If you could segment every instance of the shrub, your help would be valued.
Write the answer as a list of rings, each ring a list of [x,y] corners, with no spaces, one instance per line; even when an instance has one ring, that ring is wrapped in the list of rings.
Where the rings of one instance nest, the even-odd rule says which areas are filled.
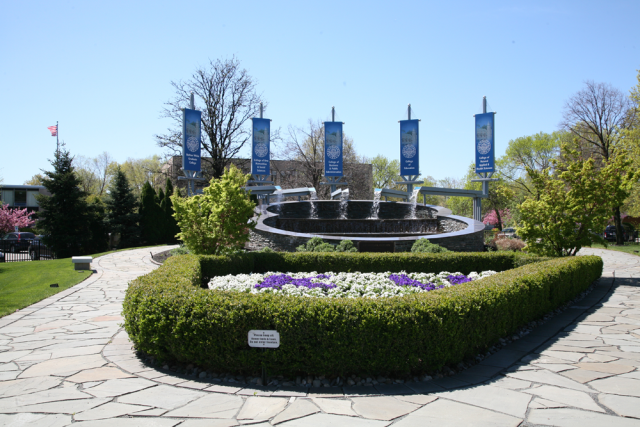
[[[334,252],[334,246],[328,243],[322,243],[319,245],[315,246],[315,249],[314,247],[313,252]]]
[[[343,240],[336,246],[335,247],[335,251],[338,252],[356,252],[358,251],[351,240]]]
[[[299,252],[313,252],[315,248],[316,247],[320,245],[325,242],[319,237],[314,237],[308,241],[304,244],[297,247],[296,250]]]
[[[498,250],[505,251],[521,251],[526,245],[522,240],[514,238],[499,238],[495,240],[495,244]]]
[[[173,249],[170,252],[171,255],[174,256],[189,254],[191,253],[187,247],[185,246],[180,246],[180,247]]]
[[[180,228],[180,232],[177,236],[182,240],[192,253],[201,255],[210,254],[220,255],[230,253],[241,248],[249,239],[248,231],[255,227],[255,221],[250,220],[255,206],[243,188],[250,175],[244,175],[232,164],[219,179],[212,179],[209,186],[205,188],[202,195],[197,195],[187,198],[182,198],[178,195],[171,196],[176,220]]]
[[[431,242],[425,238],[423,239],[419,239],[414,243],[412,247],[411,252],[416,253],[438,253],[449,252],[449,250],[445,248]]]
[[[559,306],[587,288],[602,272],[602,260],[594,255],[546,260],[513,252],[421,254],[314,253],[251,253],[234,256],[201,256],[187,255],[169,258],[162,267],[133,281],[127,290],[123,308],[126,329],[137,349],[164,361],[193,362],[206,369],[242,373],[257,373],[264,361],[272,372],[287,374],[419,374],[476,354],[528,322]],[[199,288],[202,277],[265,271],[413,271],[436,272],[442,270],[468,272],[480,268],[504,271],[484,279],[433,292],[384,299],[308,298],[229,292],[215,292]],[[282,343],[277,350],[261,352],[247,346],[247,332],[252,329],[278,330]]]
[[[274,253],[277,251],[275,251],[269,247],[265,247],[260,250],[257,252],[264,253]]]

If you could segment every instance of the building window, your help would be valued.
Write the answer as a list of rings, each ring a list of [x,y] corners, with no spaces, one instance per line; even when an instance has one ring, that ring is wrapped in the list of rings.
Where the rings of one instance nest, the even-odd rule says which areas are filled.
[[[27,206],[27,194],[26,190],[15,190],[15,193],[14,206],[25,207]]]

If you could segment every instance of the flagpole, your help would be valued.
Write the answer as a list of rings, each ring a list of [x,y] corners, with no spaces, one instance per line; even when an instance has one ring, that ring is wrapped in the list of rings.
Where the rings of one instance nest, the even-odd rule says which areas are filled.
[[[57,120],[56,124],[56,128],[57,146],[57,157],[59,157],[59,125]]]

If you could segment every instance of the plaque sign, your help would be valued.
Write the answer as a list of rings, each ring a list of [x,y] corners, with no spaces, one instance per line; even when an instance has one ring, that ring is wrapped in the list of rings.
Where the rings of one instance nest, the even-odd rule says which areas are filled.
[[[248,343],[250,347],[265,348],[278,348],[280,344],[280,336],[278,332],[274,330],[250,330],[248,334]]]

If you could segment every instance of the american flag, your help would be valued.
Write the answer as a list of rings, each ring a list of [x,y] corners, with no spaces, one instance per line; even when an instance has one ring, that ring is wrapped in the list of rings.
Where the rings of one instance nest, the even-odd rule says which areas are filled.
[[[56,125],[52,126],[49,126],[48,129],[51,133],[51,136],[57,136],[58,126]]]

